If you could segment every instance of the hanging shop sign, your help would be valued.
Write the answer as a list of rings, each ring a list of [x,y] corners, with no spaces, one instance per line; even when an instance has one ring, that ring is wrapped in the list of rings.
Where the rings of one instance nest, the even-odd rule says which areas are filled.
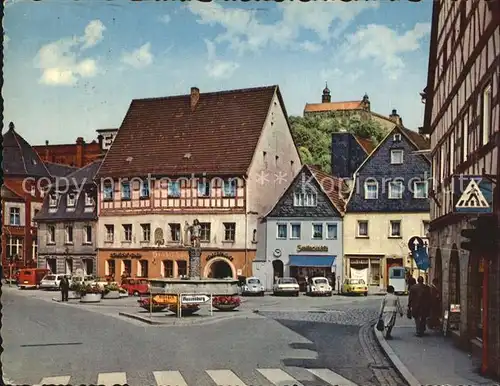
[[[110,254],[111,259],[112,258],[140,258],[143,256],[139,253],[123,252],[114,252]]]
[[[298,245],[297,247],[297,251],[300,252],[307,252],[305,251],[312,252],[328,252],[328,246],[314,245]]]
[[[215,258],[222,257],[228,259],[229,261],[233,261],[233,257],[226,253],[217,252],[219,253],[214,253],[206,257],[206,261],[209,261]]]

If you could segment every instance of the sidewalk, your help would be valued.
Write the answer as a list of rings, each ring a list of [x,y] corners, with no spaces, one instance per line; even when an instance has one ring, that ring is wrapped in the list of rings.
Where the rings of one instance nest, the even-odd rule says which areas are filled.
[[[415,337],[414,321],[404,317],[399,319],[399,315],[390,340],[385,340],[381,333],[375,329],[376,335],[379,342],[389,358],[410,386],[427,385],[499,385],[495,382],[478,374],[479,363],[474,363],[470,355],[454,346],[451,338],[446,338],[438,332],[428,331],[424,337]]]

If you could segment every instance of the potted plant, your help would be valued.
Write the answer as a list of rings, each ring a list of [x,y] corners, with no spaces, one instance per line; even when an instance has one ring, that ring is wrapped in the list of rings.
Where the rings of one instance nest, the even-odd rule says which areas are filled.
[[[80,292],[82,285],[80,282],[72,282],[69,288],[68,299],[79,299],[80,297]]]
[[[168,306],[157,303],[155,300],[152,300],[152,304],[151,305],[151,300],[149,297],[145,297],[138,300],[139,306],[144,309],[148,311],[155,312],[160,312],[164,310]]]
[[[197,312],[200,308],[199,304],[183,304],[181,307],[181,316],[188,316],[192,315]],[[177,314],[178,310],[178,304],[172,304],[168,306],[168,310],[176,314]]]
[[[230,311],[235,309],[240,306],[241,302],[239,297],[237,296],[217,296],[213,298],[212,302],[212,306],[217,309],[221,311]]]
[[[87,284],[83,284],[79,290],[80,296],[80,302],[83,303],[96,303],[101,301],[102,297],[102,290],[99,286],[95,285]]]
[[[119,297],[121,298],[130,296],[129,295],[127,290],[121,287],[119,287]]]
[[[110,283],[104,286],[104,294],[103,298],[113,299],[117,299],[121,297],[120,296],[119,290],[120,288],[117,283]]]

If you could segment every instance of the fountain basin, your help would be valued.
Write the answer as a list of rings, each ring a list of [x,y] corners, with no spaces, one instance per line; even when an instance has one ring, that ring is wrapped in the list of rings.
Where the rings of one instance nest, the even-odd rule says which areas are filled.
[[[229,296],[238,295],[239,291],[239,280],[213,279],[149,279],[152,295],[159,294],[201,294],[219,296]]]

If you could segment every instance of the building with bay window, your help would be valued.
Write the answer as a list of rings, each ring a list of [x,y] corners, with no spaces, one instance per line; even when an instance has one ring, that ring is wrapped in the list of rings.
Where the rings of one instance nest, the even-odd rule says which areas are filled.
[[[98,239],[98,271],[100,276],[111,275],[117,280],[125,273],[133,277],[180,277],[188,274],[188,248],[190,241],[189,225],[196,219],[201,224],[202,276],[220,278],[251,275],[259,235],[257,231],[258,217],[269,210],[286,187],[282,180],[293,179],[300,168],[300,159],[292,137],[283,100],[278,86],[204,93],[193,87],[189,95],[133,100],[119,130],[100,168],[96,181],[99,187],[99,208],[98,233],[103,236]]]
[[[300,283],[304,282],[306,277],[322,276],[330,278],[334,277],[336,282],[341,282],[343,270],[342,264],[343,248],[343,216],[345,208],[345,203],[342,196],[342,191],[344,187],[342,179],[331,176],[312,166],[305,165],[273,207],[262,219],[259,228],[258,234],[263,235],[259,240],[256,257],[253,263],[253,274],[264,283],[267,290],[271,290],[276,277],[294,276]]]
[[[430,217],[429,212],[428,186],[431,172],[430,161],[422,151],[429,148],[428,140],[416,132],[395,124],[395,126],[362,163],[354,173],[344,219],[343,245],[344,255],[344,277],[349,278],[363,278],[368,284],[371,292],[377,292],[386,288],[388,284],[388,271],[391,266],[399,266],[407,268],[414,276],[418,276],[419,272],[410,253],[408,242],[411,237],[418,236],[425,240],[428,230]],[[348,156],[343,159],[349,160]]]
[[[70,275],[75,273],[77,269],[82,269],[85,275],[95,275],[97,267],[96,258],[96,235],[97,212],[96,206],[97,188],[94,182],[95,175],[102,161],[95,161],[65,177],[57,179],[55,184],[51,185],[44,199],[40,212],[34,217],[38,227],[38,267],[50,269],[51,273],[66,274]]]

